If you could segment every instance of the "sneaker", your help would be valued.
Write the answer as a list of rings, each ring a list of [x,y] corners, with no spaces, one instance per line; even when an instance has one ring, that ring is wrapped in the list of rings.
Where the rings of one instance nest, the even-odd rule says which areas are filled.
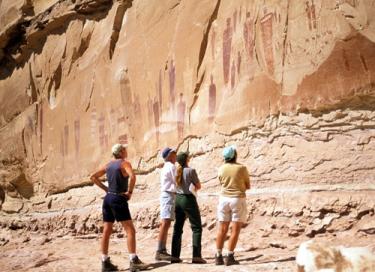
[[[236,259],[235,261],[234,254],[227,254],[229,255],[225,257],[224,260],[226,266],[234,265],[238,265],[239,263]]]
[[[206,264],[207,262],[206,260],[201,257],[193,257],[192,259],[192,263],[195,264]]]
[[[160,261],[171,261],[171,255],[166,252],[168,251],[156,251],[155,258],[155,260]]]
[[[221,255],[215,255],[215,265],[224,265],[224,263],[223,256]]]
[[[182,259],[181,259],[178,257],[171,256],[170,259],[171,263],[179,263],[183,262]]]
[[[147,265],[141,261],[138,257],[137,255],[136,257],[131,260],[130,263],[129,270],[132,272],[138,271],[139,270],[143,270],[147,268]]]
[[[102,261],[102,272],[117,271],[118,271],[118,267],[116,265],[112,264],[109,257],[104,261]]]

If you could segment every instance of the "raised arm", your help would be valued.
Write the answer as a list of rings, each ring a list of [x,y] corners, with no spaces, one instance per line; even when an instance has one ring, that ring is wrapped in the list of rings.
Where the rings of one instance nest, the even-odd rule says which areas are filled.
[[[132,194],[134,189],[136,180],[136,176],[133,170],[131,163],[127,161],[124,161],[122,164],[123,171],[124,169],[126,173],[129,177],[129,181],[128,190],[125,194],[128,198],[130,200]]]
[[[201,188],[201,184],[195,169],[193,169],[191,175],[193,176],[191,176],[193,184],[194,184],[196,190],[200,190]]]
[[[104,167],[102,168],[90,176],[90,180],[99,187],[106,192],[108,191],[108,187],[103,184],[100,180],[99,178],[103,176],[106,172],[106,167]]]

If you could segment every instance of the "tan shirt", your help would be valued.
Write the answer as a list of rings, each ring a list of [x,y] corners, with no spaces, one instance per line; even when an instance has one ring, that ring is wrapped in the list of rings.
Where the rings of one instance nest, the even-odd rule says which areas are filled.
[[[231,197],[246,197],[245,191],[247,186],[248,188],[250,184],[249,175],[246,166],[236,163],[226,163],[220,167],[218,171],[218,176],[221,186],[222,186],[221,193],[222,196]]]

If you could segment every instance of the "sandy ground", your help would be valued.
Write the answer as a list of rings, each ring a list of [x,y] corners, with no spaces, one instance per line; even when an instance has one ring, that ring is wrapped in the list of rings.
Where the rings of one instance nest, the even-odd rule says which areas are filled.
[[[0,260],[1,271],[98,271],[101,269],[99,247],[100,235],[75,236],[69,236],[59,237],[51,239],[46,236],[38,234],[31,234],[26,237],[17,236],[7,244],[1,247]],[[145,237],[138,239],[138,256],[145,262],[149,264],[148,271],[203,271],[241,271],[295,271],[295,265],[293,260],[294,252],[288,251],[286,255],[279,252],[270,252],[263,254],[259,252],[244,251],[236,253],[237,259],[242,263],[239,265],[226,267],[224,266],[215,266],[213,256],[214,252],[214,244],[210,245],[203,245],[203,255],[209,263],[204,265],[191,264],[191,246],[185,245],[182,249],[182,255],[183,263],[179,264],[170,264],[166,262],[156,262],[154,259],[154,252],[156,244],[156,239],[155,234],[143,236]],[[127,251],[125,244],[126,237],[118,238],[114,234],[110,244],[110,255],[113,262],[123,271],[129,271],[128,267],[129,263]],[[183,239],[188,240],[185,234]]]

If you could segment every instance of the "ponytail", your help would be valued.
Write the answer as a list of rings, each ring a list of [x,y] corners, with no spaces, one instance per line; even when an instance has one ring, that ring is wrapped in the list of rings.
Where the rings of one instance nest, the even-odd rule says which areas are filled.
[[[182,183],[182,180],[183,168],[179,163],[177,167],[176,183],[177,187],[181,187]]]
[[[177,187],[181,187],[182,185],[183,174],[183,170],[186,166],[187,168],[187,163],[189,155],[188,152],[179,152],[177,155],[176,159],[178,163],[177,169],[176,182]]]

